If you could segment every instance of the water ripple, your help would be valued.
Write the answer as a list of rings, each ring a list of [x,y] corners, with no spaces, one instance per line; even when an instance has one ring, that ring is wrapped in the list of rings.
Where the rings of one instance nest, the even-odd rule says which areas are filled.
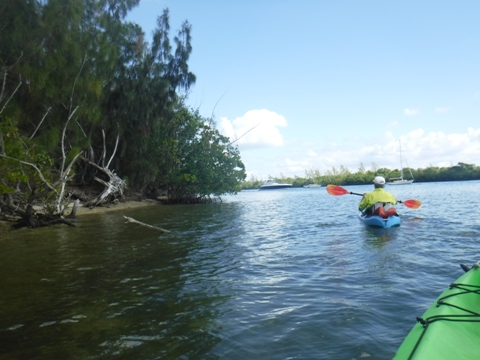
[[[135,214],[106,214],[86,218],[74,229],[59,227],[14,233],[9,240],[2,239],[0,258],[5,276],[0,279],[1,292],[0,342],[2,346],[0,358],[62,358],[66,354],[76,354],[79,358],[204,359],[230,359],[259,358],[280,359],[313,358],[330,359],[391,358],[415,321],[446,286],[462,273],[458,263],[472,264],[477,261],[480,219],[464,215],[463,194],[471,194],[473,209],[480,204],[479,181],[471,182],[419,184],[392,189],[400,199],[418,198],[424,203],[418,211],[399,206],[403,225],[394,229],[367,229],[357,220],[356,211],[359,199],[353,196],[332,197],[322,189],[292,189],[268,192],[242,192],[238,196],[226,197],[223,203],[201,206],[169,206],[135,210]],[[132,215],[139,220],[171,230],[169,234],[162,235],[124,223],[122,215]],[[362,193],[371,187],[353,186],[349,190]]]

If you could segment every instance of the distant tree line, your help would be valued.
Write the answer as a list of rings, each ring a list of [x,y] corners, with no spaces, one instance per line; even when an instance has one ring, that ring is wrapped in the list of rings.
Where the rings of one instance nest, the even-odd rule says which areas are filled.
[[[354,185],[371,184],[374,176],[384,176],[387,180],[400,177],[401,173],[399,169],[378,168],[377,164],[372,164],[371,170],[366,170],[362,163],[357,171],[354,173],[342,166],[338,169],[334,167],[323,172],[319,170],[307,170],[304,177],[287,177],[282,174],[278,177],[271,177],[279,182],[289,183],[296,187],[302,187],[307,184],[314,183],[325,186],[329,184],[342,185]],[[480,167],[472,164],[468,164],[461,162],[456,165],[449,167],[437,167],[431,166],[415,170],[411,168],[404,168],[403,172],[405,179],[409,179],[413,176],[416,182],[432,182],[451,181],[474,180],[480,180]],[[252,177],[242,183],[242,189],[258,189],[265,181],[254,177]]]
[[[213,119],[201,117],[197,110],[186,107],[185,98],[197,79],[189,69],[188,62],[192,49],[190,24],[185,20],[172,42],[170,38],[169,12],[166,8],[159,17],[150,42],[146,42],[144,33],[138,25],[125,20],[128,13],[140,0],[5,0],[0,5],[0,216],[21,215],[30,226],[38,226],[61,220],[67,202],[72,199],[72,187],[98,186],[100,196],[87,202],[94,206],[123,195],[127,189],[141,189],[150,197],[166,196],[170,202],[194,203],[210,201],[212,196],[236,192],[245,178],[245,171],[238,149],[216,129]],[[40,202],[53,215],[40,221],[33,206]]]

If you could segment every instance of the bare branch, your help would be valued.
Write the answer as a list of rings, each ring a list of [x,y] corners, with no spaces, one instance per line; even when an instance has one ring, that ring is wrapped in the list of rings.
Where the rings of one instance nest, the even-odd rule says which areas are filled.
[[[20,54],[20,55],[15,62],[15,63],[10,66],[3,66],[2,69],[4,71],[4,75],[2,85],[2,89],[0,93],[0,102],[1,102],[4,96],[6,84],[6,81],[8,70],[16,66],[20,61],[23,55],[23,50]],[[21,77],[20,79],[20,83],[17,87],[17,88],[12,95],[13,96],[18,89],[21,83]],[[5,105],[10,101],[11,97],[10,98]],[[0,112],[1,113],[5,107]]]
[[[57,197],[56,205],[58,214],[62,214],[63,213],[65,206],[65,204],[63,204],[64,200],[64,195],[66,183],[67,182],[74,177],[74,175],[68,176],[72,167],[78,158],[80,155],[81,157],[82,152],[79,152],[71,161],[67,167],[64,172],[61,172],[59,178],[54,184],[55,186],[61,183],[61,187],[59,195]]]
[[[9,102],[22,84],[21,78],[20,81],[16,88],[15,89],[12,93],[8,100],[6,101],[3,107],[0,111],[0,113],[2,113]],[[5,70],[4,81],[5,82],[7,72]],[[2,95],[0,97],[0,101],[3,96],[3,91],[4,89],[2,87]]]
[[[37,172],[39,176],[42,181],[48,188],[56,193],[57,193],[56,189],[51,185],[47,182],[43,175],[41,171],[35,164],[27,162],[8,156],[4,154],[0,154],[0,157],[2,157],[16,161],[22,164],[30,166],[34,168]]]
[[[38,130],[48,114],[50,112],[51,108],[52,107],[49,107],[44,115],[42,119],[31,136],[30,139],[32,139]]]
[[[235,141],[230,142],[227,146],[229,146],[238,141],[239,140],[248,133],[253,130],[260,125],[260,121],[259,123],[244,133],[239,137],[234,140]]]
[[[81,66],[77,75],[75,78],[74,83],[72,87],[72,90],[70,98],[70,102],[69,111],[71,111],[72,110],[73,102],[74,91],[76,86],[76,83],[81,73],[86,62],[87,55],[85,53],[85,56],[82,62]],[[77,107],[78,109],[78,106]]]
[[[91,161],[82,156],[82,160],[95,167],[101,171],[109,177],[109,181],[107,182],[97,177],[93,179],[105,186],[105,188],[103,192],[93,200],[87,202],[84,206],[96,206],[106,202],[109,198],[119,196],[117,195],[123,196],[124,189],[127,187],[125,181],[120,178],[113,172],[104,167],[102,167]]]
[[[225,91],[215,104],[213,110],[212,108],[212,113],[211,118],[213,121],[214,114],[214,110],[215,112],[216,107],[220,101],[225,95],[228,92],[226,91]]]
[[[64,171],[65,161],[66,159],[65,146],[64,146],[66,130],[69,122],[76,111],[77,111],[78,107],[78,105],[69,116],[64,127],[62,134],[62,138],[61,142],[62,146],[61,145],[62,155],[62,161],[60,171],[61,175]]]
[[[119,135],[117,135],[114,151],[113,152],[110,159],[107,164],[106,168],[108,169],[110,164],[114,157],[116,152],[119,141]]]
[[[6,83],[7,73],[8,73],[6,69],[5,68],[3,76],[2,89],[0,93],[0,103],[2,100],[4,95],[3,95],[5,91]]]
[[[79,127],[86,138],[88,138],[87,134],[86,133],[83,128],[77,120],[75,120],[75,121]],[[94,151],[92,146],[90,143],[89,147],[92,158],[94,157]]]
[[[101,160],[102,167],[105,167],[104,162],[105,164],[106,152],[106,144],[105,133],[103,129],[102,128],[103,144],[103,152],[100,160]]]

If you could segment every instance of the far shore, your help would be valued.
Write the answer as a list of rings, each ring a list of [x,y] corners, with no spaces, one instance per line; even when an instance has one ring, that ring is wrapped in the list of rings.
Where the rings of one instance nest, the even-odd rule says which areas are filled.
[[[144,199],[140,201],[136,200],[121,201],[114,204],[109,204],[102,206],[98,206],[91,208],[85,207],[81,205],[77,208],[76,217],[81,217],[85,215],[89,215],[98,214],[117,211],[138,208],[149,206],[157,205],[161,204],[160,202],[155,200]],[[7,221],[0,220],[0,234],[11,231],[10,227],[12,223]],[[66,216],[70,215],[71,208],[71,204],[65,212]]]

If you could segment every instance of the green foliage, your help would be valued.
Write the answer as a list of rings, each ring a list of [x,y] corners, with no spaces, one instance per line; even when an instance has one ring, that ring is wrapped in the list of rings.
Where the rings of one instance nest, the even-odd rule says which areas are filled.
[[[33,160],[31,152],[29,152],[25,146],[27,139],[25,139],[21,136],[15,121],[9,118],[3,117],[0,114],[0,135],[3,140],[3,147],[5,158],[4,156],[0,157],[0,195],[9,194],[14,194],[19,186],[23,183],[27,183],[30,178],[34,178],[35,174],[30,169],[23,166],[18,160],[29,162]]]
[[[119,144],[111,167],[122,177],[128,178],[131,187],[138,188],[151,181],[157,181],[177,199],[205,197],[238,191],[245,174],[238,150],[207,121],[183,105],[183,98],[195,81],[195,75],[189,71],[188,61],[192,50],[190,24],[184,21],[177,35],[170,40],[169,11],[165,10],[160,14],[151,42],[146,42],[141,28],[137,25],[123,20],[129,12],[140,0],[112,0],[106,1],[64,0],[31,1],[30,0],[8,1],[0,13],[2,32],[0,39],[0,62],[6,85],[0,103],[3,109],[7,98],[12,97],[4,110],[1,130],[5,141],[5,152],[18,161],[1,158],[2,193],[12,192],[19,182],[39,183],[39,176],[33,167],[22,165],[21,161],[35,164],[48,179],[83,150],[88,158],[105,164]],[[82,177],[88,173],[78,163],[73,170],[82,173]]]
[[[396,169],[378,168],[375,164],[371,170],[367,170],[361,165],[357,173],[351,173],[341,166],[339,171],[334,167],[330,170],[325,171],[323,174],[318,170],[310,170],[306,171],[306,178],[294,177],[296,178],[286,178],[281,174],[282,181],[290,183],[295,187],[300,187],[309,182],[313,182],[325,186],[329,184],[340,185],[358,185],[371,184],[374,176],[384,176],[387,180],[400,177],[400,170]],[[466,164],[461,162],[454,166],[441,168],[431,166],[421,169],[403,168],[404,174],[412,174],[416,182],[460,181],[469,180],[480,180],[480,166],[476,166],[472,164]],[[263,184],[264,180],[258,180],[253,176],[254,181],[245,181],[241,184],[242,189],[249,189],[258,188]]]
[[[240,182],[245,179],[245,170],[237,148],[230,145],[228,138],[223,136],[214,128],[210,125],[208,120],[203,118],[196,112],[180,106],[171,122],[179,124],[175,140],[168,137],[161,139],[162,132],[152,141],[149,153],[154,156],[159,181],[168,192],[171,199],[177,201],[207,198],[211,195],[217,196],[227,193],[235,193],[240,190]]]
[[[41,151],[35,155],[34,162],[43,168],[47,168],[53,166],[54,162],[52,158],[44,151]]]

